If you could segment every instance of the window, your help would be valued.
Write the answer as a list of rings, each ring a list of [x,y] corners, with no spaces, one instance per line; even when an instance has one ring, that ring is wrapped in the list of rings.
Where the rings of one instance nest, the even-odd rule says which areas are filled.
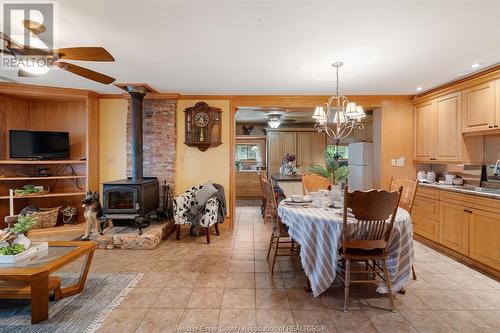
[[[261,156],[260,145],[256,144],[237,144],[236,147],[236,160],[254,160],[261,161]]]
[[[343,159],[347,160],[348,158],[348,146],[344,145],[346,146],[338,145],[339,146],[333,145],[328,145],[327,149],[328,153],[332,153],[338,155],[339,159]]]

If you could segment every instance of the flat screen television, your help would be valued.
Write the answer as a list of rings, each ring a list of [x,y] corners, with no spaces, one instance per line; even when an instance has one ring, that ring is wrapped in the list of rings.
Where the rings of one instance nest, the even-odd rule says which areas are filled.
[[[9,130],[9,138],[10,158],[51,159],[65,159],[69,158],[69,132],[36,131],[14,130]]]

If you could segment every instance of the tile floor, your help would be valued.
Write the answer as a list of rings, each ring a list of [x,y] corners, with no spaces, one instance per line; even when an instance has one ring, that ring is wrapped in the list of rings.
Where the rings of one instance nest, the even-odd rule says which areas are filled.
[[[276,332],[284,326],[298,325],[312,332],[498,332],[500,325],[500,283],[495,281],[420,244],[415,242],[416,267],[419,280],[409,282],[406,295],[396,295],[397,313],[388,312],[389,301],[386,297],[377,295],[371,287],[353,286],[349,313],[343,313],[343,287],[335,285],[317,299],[303,290],[304,276],[297,258],[280,258],[274,276],[270,276],[266,256],[270,232],[270,223],[263,225],[258,206],[246,206],[238,207],[236,227],[233,231],[222,229],[221,237],[213,236],[211,245],[204,244],[205,237],[191,238],[184,229],[181,241],[176,241],[173,234],[154,251],[124,250],[97,250],[91,269],[95,272],[144,272],[144,277],[117,309],[112,312],[99,332],[174,332],[177,327],[190,327],[192,332],[219,327],[219,331],[238,332],[230,327],[255,326]]]

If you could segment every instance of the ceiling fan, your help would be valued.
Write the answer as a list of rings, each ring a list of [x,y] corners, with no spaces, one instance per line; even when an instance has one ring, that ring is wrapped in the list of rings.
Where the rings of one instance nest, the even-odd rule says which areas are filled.
[[[107,50],[102,47],[76,47],[55,49],[49,50],[42,48],[36,48],[29,46],[19,44],[12,38],[0,31],[0,40],[3,40],[4,47],[0,49],[0,53],[12,56],[17,59],[18,73],[18,77],[36,77],[48,73],[52,67],[57,67],[72,73],[103,84],[109,84],[115,81],[115,79],[104,74],[70,63],[60,60],[95,61],[99,61],[112,62],[116,60],[113,57]],[[39,38],[38,35],[46,31],[46,27],[39,23],[29,20],[23,20],[24,27],[31,32],[33,38]]]

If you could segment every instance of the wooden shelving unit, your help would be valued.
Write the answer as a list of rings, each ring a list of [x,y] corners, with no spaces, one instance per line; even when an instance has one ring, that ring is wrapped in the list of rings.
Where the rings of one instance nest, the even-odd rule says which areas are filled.
[[[68,175],[66,176],[58,176],[38,177],[0,177],[0,182],[5,181],[19,181],[36,180],[40,181],[41,180],[56,180],[77,179],[83,179],[87,177],[84,175]]]
[[[99,191],[98,171],[99,167],[98,158],[99,127],[98,120],[99,98],[95,93],[87,90],[72,89],[16,84],[0,83],[0,143],[0,228],[4,227],[4,217],[9,215],[9,189],[19,189],[26,185],[44,186],[50,193],[30,196],[14,196],[14,214],[18,214],[24,207],[33,205],[38,207],[47,208],[62,206],[71,206],[79,209],[78,222],[84,222],[81,201],[87,190]],[[69,132],[70,159],[54,160],[26,160],[10,159],[9,144],[9,130],[28,130]],[[38,168],[47,168],[48,177],[34,177],[30,176],[38,173]],[[53,230],[64,230],[63,226],[57,225]]]
[[[86,164],[86,160],[0,160],[0,165],[53,165],[74,164]]]
[[[44,198],[62,197],[71,196],[84,196],[85,192],[83,191],[81,192],[68,192],[50,193],[38,195],[22,196],[14,196],[13,198],[14,200],[23,199]],[[8,194],[7,196],[0,196],[0,200],[10,199],[9,198]]]

